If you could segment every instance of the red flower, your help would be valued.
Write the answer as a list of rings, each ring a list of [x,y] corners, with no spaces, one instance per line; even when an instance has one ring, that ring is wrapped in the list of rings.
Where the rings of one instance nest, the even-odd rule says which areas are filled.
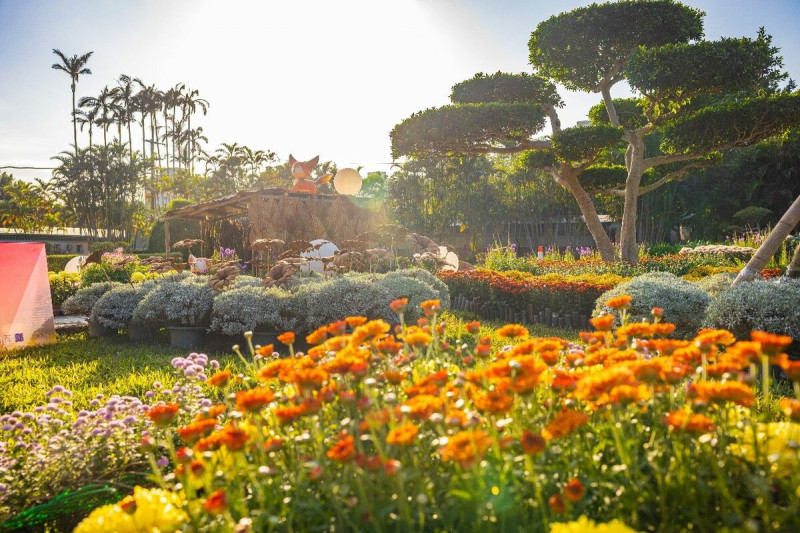
[[[203,505],[203,507],[209,514],[216,515],[223,513],[227,507],[227,498],[224,490],[220,489],[212,493],[206,500]]]

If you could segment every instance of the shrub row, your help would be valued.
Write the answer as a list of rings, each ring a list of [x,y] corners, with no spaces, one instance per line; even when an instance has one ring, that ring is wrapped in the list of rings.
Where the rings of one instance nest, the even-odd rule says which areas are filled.
[[[246,331],[311,331],[342,316],[363,316],[393,321],[398,319],[388,304],[401,296],[410,299],[406,318],[413,321],[419,318],[419,304],[424,300],[440,299],[445,310],[449,305],[449,292],[447,286],[430,273],[420,269],[407,269],[381,274],[362,274],[352,273],[329,279],[318,276],[300,278],[283,288],[264,288],[259,278],[240,275],[227,290],[215,291],[208,285],[208,276],[197,276],[186,273],[170,275],[137,283],[100,282],[81,289],[64,303],[63,310],[69,314],[87,314],[100,325],[114,329],[125,328],[131,323],[154,327],[179,326],[201,326],[223,335],[238,335]]]

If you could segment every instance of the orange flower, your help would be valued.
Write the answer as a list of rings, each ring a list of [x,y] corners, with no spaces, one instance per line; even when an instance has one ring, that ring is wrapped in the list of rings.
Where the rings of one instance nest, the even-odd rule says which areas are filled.
[[[390,431],[387,436],[386,441],[388,444],[392,444],[400,446],[406,446],[412,444],[418,435],[419,429],[413,422],[408,422],[399,426],[398,426]]]
[[[599,331],[610,331],[613,326],[616,318],[612,315],[608,314],[595,318],[591,318],[590,322],[595,329]]]
[[[226,404],[217,404],[208,408],[207,411],[201,411],[195,416],[195,420],[214,419],[226,412],[227,408]]]
[[[643,322],[634,322],[620,327],[616,329],[616,335],[619,337],[646,338],[654,336],[654,324],[651,324]]]
[[[525,430],[521,436],[520,441],[523,452],[530,455],[535,455],[542,452],[546,446],[546,441],[540,434]]]
[[[219,437],[219,433],[213,433],[207,437],[201,438],[195,445],[196,450],[199,452],[213,451],[217,450],[221,447],[222,443]]]
[[[213,492],[206,500],[203,505],[203,508],[209,513],[213,515],[218,515],[224,512],[227,507],[227,498],[224,490],[220,489]]]
[[[438,312],[441,311],[441,304],[440,300],[433,299],[421,302],[420,306],[422,309],[426,317],[431,317]]]
[[[355,455],[355,441],[353,436],[342,434],[337,442],[327,451],[326,455],[329,459],[341,462],[347,462]]]
[[[372,339],[377,338],[388,332],[392,327],[384,321],[379,319],[370,321],[360,326],[356,327],[351,336],[351,343],[353,346],[357,346]]]
[[[344,335],[346,331],[348,323],[343,320],[339,320],[328,325],[327,328],[328,331],[331,335],[338,336]]]
[[[384,379],[390,383],[396,385],[401,383],[405,379],[408,374],[409,373],[397,370],[388,370],[383,373]]]
[[[276,377],[287,369],[293,367],[294,361],[290,359],[277,359],[279,360],[270,361],[262,368],[258,371],[257,376],[260,380],[267,381]]]
[[[486,344],[477,344],[475,350],[475,356],[479,358],[488,358],[491,353],[492,349],[490,345]]]
[[[550,508],[554,514],[562,514],[566,511],[566,506],[563,498],[561,494],[555,494],[549,498],[548,503]]]
[[[781,354],[777,357],[773,358],[773,364],[777,364],[786,374],[789,379],[794,382],[800,381],[800,361],[789,360],[787,354]]]
[[[576,503],[582,499],[585,492],[585,488],[579,479],[572,478],[566,485],[564,489],[564,494],[569,501]]]
[[[664,312],[663,308],[657,307],[653,307],[651,310],[651,314],[654,318],[655,319],[659,319],[663,317]]]
[[[513,405],[514,397],[506,390],[510,387],[504,383],[502,383],[497,386],[487,391],[475,391],[472,395],[472,401],[478,411],[489,412],[495,414],[505,413],[509,411]]]
[[[699,347],[707,344],[729,346],[735,343],[736,340],[732,333],[726,330],[716,329],[701,329],[698,333],[694,340],[696,345]]]
[[[353,328],[360,326],[366,322],[368,318],[361,316],[351,316],[345,318],[346,324]]]
[[[218,387],[223,387],[227,383],[233,373],[228,369],[223,371],[218,372],[212,376],[207,379],[207,384]]]
[[[151,407],[147,412],[147,416],[159,427],[167,427],[176,416],[179,408],[178,404],[172,403],[174,404],[159,404]]]
[[[400,314],[405,310],[408,304],[408,298],[399,298],[394,300],[389,304],[391,309],[396,313]]]
[[[588,422],[590,416],[567,408],[561,410],[545,428],[542,432],[542,436],[547,440],[551,440],[564,437],[571,433]]]
[[[457,462],[463,468],[469,468],[481,459],[491,445],[492,439],[486,432],[479,430],[474,431],[462,431],[450,437],[445,445],[438,450],[444,462],[452,461]]]
[[[479,332],[480,328],[480,322],[477,321],[473,321],[468,323],[464,326],[467,332],[471,334],[476,334]]]
[[[664,416],[664,421],[668,426],[670,430],[674,432],[707,433],[714,430],[714,425],[712,420],[706,416],[701,414],[696,414],[690,413],[684,410],[677,410],[671,412]]]
[[[633,297],[629,295],[621,295],[610,299],[606,302],[606,306],[616,310],[625,309],[629,309]]]
[[[328,334],[328,330],[326,326],[322,326],[306,336],[306,342],[309,344],[320,344],[326,340]]]
[[[431,336],[427,333],[421,330],[414,330],[413,332],[407,333],[403,339],[407,344],[416,348],[421,348],[428,345],[431,340]]]
[[[441,411],[444,403],[443,400],[435,396],[422,394],[413,397],[405,401],[401,408],[402,412],[406,413],[413,418],[420,420],[427,420],[431,414]]]
[[[192,444],[201,438],[209,435],[214,429],[217,423],[217,421],[213,418],[210,419],[198,420],[178,429],[178,433],[181,439],[188,444]]]
[[[710,381],[699,381],[690,387],[689,394],[695,396],[695,403],[707,403],[712,402],[716,403],[729,402],[729,401],[745,407],[752,407],[755,403],[755,397],[752,388],[744,383],[732,381],[722,383]]]
[[[662,337],[666,337],[673,333],[676,328],[675,324],[671,323],[658,323],[650,325],[654,335]]]
[[[529,332],[524,326],[517,324],[507,324],[499,328],[496,332],[497,336],[501,338],[526,338],[529,336]]]
[[[231,451],[237,451],[242,449],[248,441],[249,437],[248,433],[244,430],[233,426],[229,424],[218,434],[219,442]]]
[[[321,368],[316,367],[314,368],[307,368],[296,370],[293,375],[293,382],[302,389],[318,389],[323,386],[329,377],[328,373]]]
[[[259,356],[266,357],[271,357],[274,352],[274,344],[271,343],[260,347],[255,351]]]
[[[773,356],[785,350],[790,346],[793,340],[790,336],[774,334],[761,331],[751,331],[751,340],[752,340],[761,344],[761,349],[766,355]]]
[[[288,331],[278,335],[277,340],[282,343],[286,345],[292,345],[295,341],[295,336],[294,332]]]
[[[402,350],[403,344],[395,341],[392,337],[388,337],[375,341],[373,344],[377,350],[383,354],[388,355],[396,355]]]
[[[269,389],[265,387],[258,387],[248,390],[236,392],[236,404],[237,410],[245,412],[257,412],[265,406],[272,402],[275,398],[274,393]]]
[[[739,341],[727,349],[726,353],[740,360],[743,364],[756,363],[761,362],[761,346],[759,343],[750,341]]]
[[[609,394],[609,399],[612,404],[622,404],[637,403],[649,399],[650,395],[650,389],[646,386],[642,384],[637,385],[620,385],[612,388]]]
[[[781,398],[780,402],[780,406],[782,411],[786,417],[790,418],[793,422],[800,422],[800,401],[788,398]]]
[[[274,408],[273,412],[278,419],[280,424],[287,424],[303,416],[305,412],[303,405],[290,405],[286,406],[279,406]]]

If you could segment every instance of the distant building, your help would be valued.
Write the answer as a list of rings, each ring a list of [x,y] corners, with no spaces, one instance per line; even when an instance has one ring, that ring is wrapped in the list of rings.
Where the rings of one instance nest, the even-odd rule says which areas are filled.
[[[66,228],[48,228],[33,232],[26,232],[18,228],[0,228],[0,242],[42,242],[48,245],[50,250],[54,253],[67,254],[88,254],[90,237],[85,229],[69,227]],[[102,230],[97,230],[97,238],[104,239],[106,233]]]

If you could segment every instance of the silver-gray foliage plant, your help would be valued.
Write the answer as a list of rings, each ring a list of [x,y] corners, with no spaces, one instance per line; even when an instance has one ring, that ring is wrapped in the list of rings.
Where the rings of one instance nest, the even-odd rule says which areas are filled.
[[[593,316],[597,316],[613,313],[612,309],[605,306],[605,302],[614,297],[627,294],[633,297],[629,314],[632,321],[650,320],[652,308],[659,307],[664,310],[663,321],[675,324],[676,328],[672,337],[686,339],[693,338],[702,326],[705,312],[710,300],[709,295],[694,284],[669,273],[658,272],[641,275],[619,285],[603,294],[597,299]]]
[[[76,314],[89,315],[97,301],[107,292],[124,284],[116,282],[102,282],[96,283],[80,289],[62,304],[62,310],[65,314],[72,315]]]
[[[215,292],[207,285],[207,278],[204,283],[201,276],[187,278],[178,282],[171,282],[161,283],[144,297],[135,310],[132,317],[137,323],[159,326],[204,326],[211,312]]]
[[[148,280],[141,283],[130,285],[126,284],[109,290],[99,298],[92,309],[90,317],[102,326],[114,329],[126,328],[131,321],[134,311],[144,297],[158,285],[154,280]]]
[[[741,283],[717,295],[711,302],[706,313],[705,322],[708,327],[728,329],[739,339],[748,339],[751,331],[756,330],[791,336],[795,339],[800,339],[800,285],[756,280],[751,282]]]
[[[228,290],[215,297],[212,309],[211,330],[226,335],[239,335],[247,331],[276,331],[280,333],[296,329],[303,315],[297,309],[294,295],[277,288],[266,288],[262,286],[254,286],[247,285]]]

